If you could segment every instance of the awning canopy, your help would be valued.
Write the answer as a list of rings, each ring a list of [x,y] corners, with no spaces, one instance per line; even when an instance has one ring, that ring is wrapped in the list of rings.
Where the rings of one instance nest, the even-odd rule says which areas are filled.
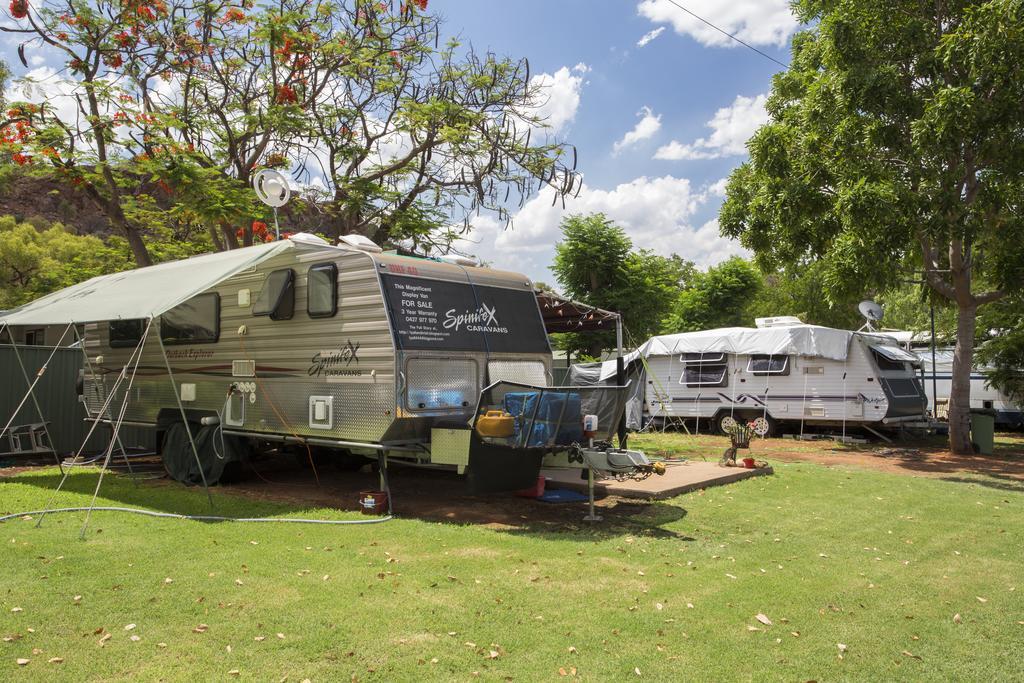
[[[908,362],[920,365],[921,361],[918,356],[896,346],[880,344],[872,344],[871,349],[886,358],[896,362]]]
[[[614,331],[619,314],[568,299],[550,291],[536,290],[535,292],[546,330],[549,334],[563,332],[600,331]]]
[[[61,325],[124,319],[148,319],[162,314],[232,275],[280,253],[294,249],[311,250],[332,249],[329,244],[313,235],[299,235],[271,243],[210,254],[97,277],[52,293],[0,315],[0,324],[17,325]]]

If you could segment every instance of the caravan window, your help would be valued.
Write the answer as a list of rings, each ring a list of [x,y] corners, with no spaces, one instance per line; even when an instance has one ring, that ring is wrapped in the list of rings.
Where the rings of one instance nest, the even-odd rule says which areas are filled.
[[[134,348],[140,341],[145,327],[143,319],[128,319],[124,320],[113,320],[108,323],[108,343],[111,348],[122,348],[129,347]]]
[[[746,371],[756,376],[779,375],[785,376],[790,374],[789,365],[789,357],[784,355],[758,354],[750,356]]]
[[[291,319],[294,313],[295,293],[295,275],[293,269],[282,269],[271,272],[253,306],[253,315],[267,315],[274,320],[284,320]]]
[[[163,343],[171,345],[182,344],[216,343],[219,338],[220,312],[220,298],[218,293],[209,293],[196,296],[164,313],[160,318],[160,332]]]
[[[684,367],[679,381],[689,387],[700,387],[707,386],[720,387],[727,386],[728,363],[724,353],[687,353],[682,356]]]
[[[907,366],[905,362],[901,360],[896,360],[888,357],[876,349],[872,348],[872,353],[880,371],[907,371]]]
[[[338,271],[336,263],[323,263],[314,265],[310,268],[307,274],[307,313],[311,318],[332,317],[337,313],[337,281]]]

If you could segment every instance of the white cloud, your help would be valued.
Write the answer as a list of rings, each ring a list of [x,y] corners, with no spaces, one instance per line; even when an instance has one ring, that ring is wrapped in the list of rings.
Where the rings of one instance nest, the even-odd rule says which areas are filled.
[[[602,212],[626,231],[636,248],[651,249],[662,255],[676,253],[701,265],[714,264],[736,253],[743,253],[740,246],[718,236],[717,221],[709,221],[697,227],[694,223],[695,214],[711,198],[707,192],[694,192],[689,179],[667,176],[653,178],[642,176],[608,190],[582,186],[578,197],[555,201],[553,190],[545,189],[526,203],[513,218],[513,224],[506,229],[491,216],[483,216],[473,220],[473,232],[454,246],[461,251],[475,255],[499,268],[522,272],[532,278],[552,282],[553,276],[548,268],[553,259],[555,243],[561,238],[559,223],[568,214]]]
[[[41,65],[45,62],[45,58],[41,55],[35,54],[28,57],[28,61],[31,66],[36,67]]]
[[[541,101],[530,113],[539,117],[547,123],[549,133],[561,133],[574,119],[580,104],[582,90],[585,74],[590,71],[590,67],[581,62],[572,67],[563,66],[554,73],[540,73],[531,78],[530,84],[542,88]]]
[[[662,26],[654,29],[645,34],[637,41],[636,45],[638,48],[642,48],[662,34],[666,27]]]
[[[725,31],[750,44],[785,47],[790,37],[798,28],[798,22],[790,10],[790,0],[686,0],[685,6],[694,13]],[[667,0],[641,0],[636,9],[640,15],[656,23],[670,24],[677,33],[690,36],[703,45],[722,47],[735,47],[739,44]]]
[[[712,129],[711,135],[705,138],[700,138],[691,144],[684,144],[674,140],[658,149],[653,157],[657,160],[682,160],[711,159],[745,154],[747,142],[761,125],[768,122],[769,118],[765,108],[767,96],[762,94],[755,97],[738,96],[730,106],[719,109],[705,126]]]
[[[616,154],[622,150],[639,142],[653,137],[661,127],[661,115],[654,115],[652,111],[649,107],[645,106],[636,115],[641,117],[633,129],[627,132],[622,139],[614,143],[613,149],[613,153]]]

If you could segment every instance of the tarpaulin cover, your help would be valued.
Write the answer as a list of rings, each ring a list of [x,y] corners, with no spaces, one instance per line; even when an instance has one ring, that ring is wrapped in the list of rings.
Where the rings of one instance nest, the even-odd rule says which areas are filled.
[[[743,355],[773,355],[786,356],[793,355],[843,361],[847,359],[851,338],[862,333],[819,326],[802,324],[778,327],[760,328],[735,327],[657,336],[651,338],[636,350],[625,357],[627,365],[641,357],[680,355],[688,353],[721,353]],[[603,381],[615,376],[615,361],[603,362],[599,380]],[[880,343],[893,342],[885,335],[867,335],[876,338]]]
[[[301,234],[272,243],[209,254],[97,277],[52,293],[0,315],[0,322],[12,325],[51,325],[129,319],[147,319],[160,315],[236,273],[289,249],[334,249],[316,236]]]
[[[212,485],[219,481],[228,465],[242,460],[245,450],[244,442],[236,437],[224,436],[219,432],[219,426],[204,426],[192,423],[190,426],[202,467],[202,475],[191,445],[184,423],[176,422],[166,431],[161,452],[164,465],[169,475],[175,480],[190,485],[198,485],[203,483],[203,474],[207,484]]]

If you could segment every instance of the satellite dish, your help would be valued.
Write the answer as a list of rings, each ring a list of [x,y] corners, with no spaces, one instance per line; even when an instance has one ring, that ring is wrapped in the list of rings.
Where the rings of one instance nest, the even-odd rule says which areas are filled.
[[[277,208],[285,205],[290,199],[290,190],[287,177],[279,171],[271,169],[263,169],[256,173],[252,181],[255,192],[261,201],[270,207]]]
[[[884,313],[882,306],[871,300],[866,300],[859,303],[858,308],[862,316],[867,320],[873,322],[877,322],[882,320]]]
[[[866,300],[859,303],[858,310],[865,319],[865,324],[860,330],[874,331],[872,323],[881,321],[883,317],[884,313],[882,306],[871,300]]]

